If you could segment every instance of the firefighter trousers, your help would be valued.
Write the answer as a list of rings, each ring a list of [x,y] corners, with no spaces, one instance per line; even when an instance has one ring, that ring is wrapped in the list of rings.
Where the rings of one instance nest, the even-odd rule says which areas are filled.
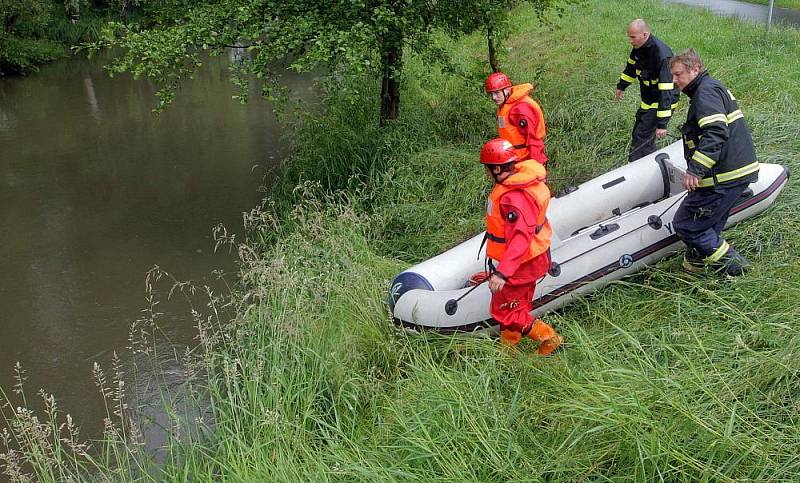
[[[676,234],[690,249],[694,249],[703,257],[707,257],[713,254],[723,243],[721,236],[722,231],[729,216],[731,209],[747,187],[747,184],[741,184],[737,186],[727,187],[716,186],[711,188],[704,188],[689,192],[679,207],[674,217],[673,224]]]
[[[631,145],[627,161],[631,162],[654,152],[658,149],[656,143],[655,132],[657,128],[657,124],[656,109],[643,109],[639,108],[636,114],[634,126],[632,132]]]

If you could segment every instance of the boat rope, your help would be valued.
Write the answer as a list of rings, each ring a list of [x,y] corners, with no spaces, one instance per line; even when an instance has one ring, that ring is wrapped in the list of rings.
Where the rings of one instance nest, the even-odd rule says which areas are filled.
[[[452,299],[448,300],[445,304],[445,313],[449,315],[454,315],[458,308],[458,302],[489,280],[490,277],[486,277],[486,278],[471,288],[466,292],[460,296],[456,299]]]
[[[646,140],[648,141],[645,141],[639,145],[634,149],[630,151],[629,155],[633,154],[637,152],[644,147],[649,145],[650,141],[651,140]],[[674,135],[668,132],[666,135],[667,137],[678,140],[679,139],[683,139],[681,138],[683,137]]]

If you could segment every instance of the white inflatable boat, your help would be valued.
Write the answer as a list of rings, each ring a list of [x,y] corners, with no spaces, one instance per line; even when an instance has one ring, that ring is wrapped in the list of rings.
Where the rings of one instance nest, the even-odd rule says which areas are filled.
[[[595,290],[683,248],[672,227],[672,219],[686,192],[681,184],[685,164],[682,143],[678,141],[661,150],[584,183],[551,200],[547,214],[553,229],[551,251],[552,269],[536,286],[533,314],[538,315],[565,305],[577,295]],[[408,328],[437,330],[443,332],[480,330],[494,326],[488,311],[491,295],[487,283],[471,288],[466,285],[471,275],[484,269],[485,249],[481,250],[483,237],[482,233],[441,254],[407,269],[394,278],[389,288],[388,303],[396,323]],[[761,163],[758,181],[751,184],[732,210],[726,227],[758,214],[770,206],[788,181],[789,171],[785,166]]]

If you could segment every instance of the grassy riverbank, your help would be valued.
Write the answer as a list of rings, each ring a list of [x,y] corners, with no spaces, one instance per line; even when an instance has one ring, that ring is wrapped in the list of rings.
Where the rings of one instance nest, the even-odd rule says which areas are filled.
[[[490,340],[430,335],[411,336],[393,331],[383,303],[388,279],[411,262],[426,258],[475,232],[480,225],[486,182],[476,160],[480,144],[492,135],[492,107],[481,95],[483,39],[478,36],[447,47],[454,60],[447,70],[413,58],[404,85],[403,120],[386,134],[375,130],[374,106],[358,103],[375,97],[371,90],[355,104],[334,101],[324,123],[310,127],[311,139],[287,165],[287,188],[305,184],[286,195],[296,206],[253,228],[254,237],[280,243],[254,244],[245,278],[253,289],[250,306],[228,345],[214,349],[218,377],[214,381],[217,423],[213,441],[192,452],[180,471],[193,475],[234,474],[245,479],[309,480],[318,479],[523,480],[549,478],[566,481],[605,476],[649,479],[790,479],[800,471],[800,434],[796,417],[800,344],[796,250],[800,248],[797,190],[791,185],[768,215],[739,226],[728,236],[757,266],[751,275],[735,280],[695,279],[681,273],[674,258],[547,318],[567,337],[566,352],[547,360],[537,358],[527,346],[509,352]],[[511,39],[504,64],[514,80],[535,82],[550,125],[551,173],[557,184],[581,181],[622,163],[636,102],[631,94],[620,107],[613,102],[613,87],[627,52],[623,29],[630,18],[643,14],[677,51],[693,45],[706,57],[710,69],[736,92],[751,123],[762,160],[797,165],[800,91],[795,82],[800,35],[790,30],[764,45],[762,28],[686,9],[636,1],[594,2],[572,11],[552,28],[539,26],[528,13]]]
[[[565,351],[547,359],[538,358],[529,344],[509,351],[490,339],[407,334],[394,330],[384,303],[388,280],[411,263],[428,257],[479,231],[485,196],[489,187],[476,158],[482,143],[494,135],[493,106],[480,92],[486,70],[483,36],[440,42],[450,61],[410,57],[403,85],[402,120],[383,132],[377,129],[376,83],[356,78],[329,100],[325,116],[301,120],[294,132],[298,145],[276,189],[278,200],[250,213],[248,246],[242,247],[244,293],[238,301],[236,322],[224,326],[209,316],[200,326],[214,424],[203,436],[183,435],[169,450],[163,480],[319,481],[336,480],[506,481],[603,479],[672,480],[794,479],[800,471],[800,424],[798,420],[800,353],[800,262],[800,195],[792,182],[767,214],[732,229],[727,238],[755,263],[752,273],[732,281],[683,275],[674,257],[546,317],[567,339]],[[800,86],[796,84],[800,34],[779,27],[766,45],[760,27],[690,9],[641,0],[590,1],[547,26],[538,24],[532,12],[523,11],[502,64],[514,80],[534,82],[549,123],[548,149],[554,188],[580,182],[623,163],[638,97],[634,88],[619,106],[613,97],[614,85],[628,53],[624,30],[631,18],[643,15],[676,51],[692,45],[706,58],[709,69],[732,89],[751,125],[761,161],[800,167]],[[144,457],[117,447],[125,464],[136,467]],[[685,116],[685,101],[670,126],[674,134]],[[129,479],[133,474],[119,470],[111,479]]]

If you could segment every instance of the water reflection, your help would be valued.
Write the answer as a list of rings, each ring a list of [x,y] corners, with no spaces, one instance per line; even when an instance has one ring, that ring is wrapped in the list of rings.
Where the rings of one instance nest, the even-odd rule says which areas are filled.
[[[100,121],[100,112],[94,88],[94,84],[91,76],[87,74],[84,76],[83,81],[86,93],[87,102],[90,107],[92,116],[96,121]]]
[[[153,114],[155,87],[144,81],[134,81],[128,76],[108,77],[100,68],[107,59],[73,59],[44,67],[40,73],[25,79],[0,79],[0,210],[4,227],[0,234],[0,265],[5,270],[0,286],[0,386],[7,390],[13,386],[13,365],[18,360],[27,371],[30,396],[40,387],[57,396],[60,406],[84,426],[83,436],[98,437],[105,408],[90,374],[94,360],[109,367],[112,354],[128,345],[128,328],[146,305],[143,279],[150,268],[157,264],[180,280],[194,280],[220,291],[235,278],[236,267],[233,254],[213,252],[212,227],[220,222],[234,232],[241,232],[241,213],[257,205],[262,174],[284,155],[281,132],[269,105],[259,98],[259,86],[251,86],[250,103],[244,106],[230,99],[236,92],[227,80],[227,59],[209,61],[196,80],[181,86],[175,105],[159,116]],[[195,331],[187,299],[161,303],[162,353],[170,353],[170,344],[191,344]],[[305,94],[312,81],[308,76],[288,76],[287,82]],[[226,272],[228,281],[219,281],[212,271]]]

